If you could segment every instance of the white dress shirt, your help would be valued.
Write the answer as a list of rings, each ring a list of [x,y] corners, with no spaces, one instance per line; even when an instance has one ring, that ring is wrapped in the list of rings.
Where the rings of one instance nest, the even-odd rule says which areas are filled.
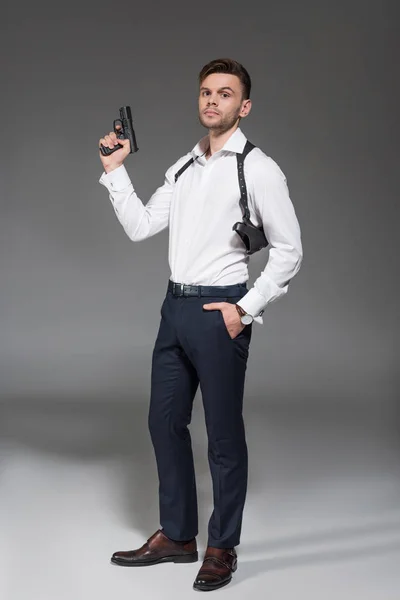
[[[231,227],[243,217],[239,202],[240,195],[238,179],[236,153],[243,151],[247,139],[238,127],[222,148],[207,160],[204,155],[209,146],[208,135],[203,137],[190,152],[180,158],[166,171],[164,184],[155,191],[145,206],[138,197],[124,165],[100,177],[99,182],[107,188],[116,215],[131,241],[146,239],[169,227],[169,253],[170,279],[175,282],[194,285],[224,286],[248,281],[248,256],[241,238]],[[298,271],[302,260],[301,232],[284,175],[277,164],[257,146],[244,159],[244,169],[251,223],[262,227],[269,242],[269,257],[265,268],[255,282],[238,304],[259,323],[263,323],[262,314],[267,305],[284,295],[288,290],[288,283]],[[192,156],[197,158],[174,183],[174,175]]]

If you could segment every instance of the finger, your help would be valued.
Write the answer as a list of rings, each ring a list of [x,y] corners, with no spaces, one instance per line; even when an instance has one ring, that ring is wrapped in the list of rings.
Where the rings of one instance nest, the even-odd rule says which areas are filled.
[[[111,139],[114,146],[118,144],[119,142],[119,141],[115,133],[116,132],[110,132],[109,136],[110,136]]]
[[[222,310],[222,306],[226,303],[222,302],[217,302],[212,303],[208,303],[203,305],[203,308],[205,308],[208,310]]]
[[[108,135],[106,135],[105,138],[107,145],[112,149],[114,147],[114,143],[110,136]]]

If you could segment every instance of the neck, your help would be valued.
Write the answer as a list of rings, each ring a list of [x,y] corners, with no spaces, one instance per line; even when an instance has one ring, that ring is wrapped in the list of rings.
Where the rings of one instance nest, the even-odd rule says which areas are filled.
[[[233,127],[226,131],[221,132],[217,130],[210,129],[208,134],[209,140],[209,147],[207,151],[205,156],[207,159],[215,153],[219,151],[224,146],[227,141],[236,130],[239,127],[237,122]]]

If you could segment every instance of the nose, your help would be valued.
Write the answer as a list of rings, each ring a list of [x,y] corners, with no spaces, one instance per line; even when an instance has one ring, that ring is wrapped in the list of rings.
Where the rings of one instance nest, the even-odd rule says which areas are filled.
[[[217,105],[217,96],[215,95],[210,95],[208,99],[207,106],[213,105]]]

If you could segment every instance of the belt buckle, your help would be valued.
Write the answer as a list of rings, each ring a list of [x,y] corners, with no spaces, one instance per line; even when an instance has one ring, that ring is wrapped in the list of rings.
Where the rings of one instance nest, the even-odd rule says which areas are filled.
[[[179,296],[179,297],[184,295],[184,284],[180,283],[175,283],[174,281],[174,287],[173,291],[174,295]],[[180,293],[177,293],[177,289],[179,289]]]

